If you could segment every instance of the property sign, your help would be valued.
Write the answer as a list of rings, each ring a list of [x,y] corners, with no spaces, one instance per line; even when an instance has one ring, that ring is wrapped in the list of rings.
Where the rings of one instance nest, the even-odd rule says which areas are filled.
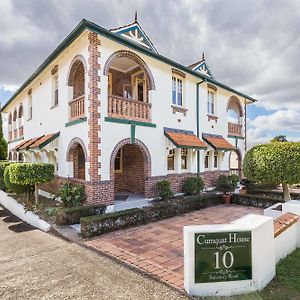
[[[200,283],[219,282],[230,281],[247,280],[252,279],[252,268],[251,245],[251,231],[247,231],[245,232],[229,232],[207,233],[195,233],[195,283]]]

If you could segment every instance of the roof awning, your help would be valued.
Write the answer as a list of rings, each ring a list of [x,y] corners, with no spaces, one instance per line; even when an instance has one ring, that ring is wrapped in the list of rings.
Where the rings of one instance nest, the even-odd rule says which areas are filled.
[[[181,148],[207,149],[207,145],[196,136],[192,131],[178,130],[179,129],[164,128],[164,133],[165,135],[176,147]]]
[[[59,132],[57,133],[45,135],[41,137],[29,146],[29,148],[40,148],[40,149],[46,146],[47,145],[59,136],[60,133]]]
[[[25,151],[29,149],[39,148],[40,149],[44,147],[58,137],[60,133],[59,132],[57,133],[45,135],[27,140],[22,142],[12,149],[12,151],[18,151],[23,150]]]
[[[204,141],[216,150],[223,150],[228,151],[236,149],[236,147],[235,147],[224,138],[223,137],[222,135],[210,134],[203,133],[202,136]]]

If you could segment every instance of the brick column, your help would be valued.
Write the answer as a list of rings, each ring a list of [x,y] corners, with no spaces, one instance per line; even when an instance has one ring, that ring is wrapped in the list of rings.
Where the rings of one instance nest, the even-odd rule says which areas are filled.
[[[100,151],[101,140],[100,136],[101,128],[100,122],[101,120],[100,107],[101,103],[100,98],[101,91],[99,86],[100,80],[100,74],[101,66],[99,61],[100,57],[100,41],[96,33],[90,32],[88,35],[89,46],[88,47],[89,54],[88,65],[88,86],[89,90],[88,99],[89,106],[88,107],[88,123],[89,129],[88,138],[89,136],[88,153],[89,169],[90,181],[85,181],[85,188],[87,200],[87,203],[94,204],[103,203],[108,204],[112,204],[114,200],[113,184],[109,181],[101,181],[101,177],[100,172],[101,164],[100,160],[101,156],[101,149]]]

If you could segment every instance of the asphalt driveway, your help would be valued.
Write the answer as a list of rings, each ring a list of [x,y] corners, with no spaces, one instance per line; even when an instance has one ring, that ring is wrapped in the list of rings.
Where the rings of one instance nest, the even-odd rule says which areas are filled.
[[[40,231],[21,221],[0,207],[0,299],[7,299],[87,299],[169,299],[188,299],[164,285],[154,280],[129,269],[109,259],[73,243],[68,242],[49,234]]]

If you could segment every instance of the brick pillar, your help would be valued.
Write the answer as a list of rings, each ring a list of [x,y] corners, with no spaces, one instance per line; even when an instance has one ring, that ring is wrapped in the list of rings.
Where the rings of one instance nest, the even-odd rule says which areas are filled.
[[[101,106],[100,97],[101,91],[99,87],[101,66],[99,61],[100,57],[100,41],[97,34],[90,32],[88,35],[89,46],[88,47],[89,54],[88,65],[89,70],[88,75],[88,89],[89,87],[88,101],[89,105],[88,110],[88,121],[89,131],[88,135],[89,139],[88,152],[89,169],[90,181],[86,181],[85,186],[86,194],[88,203],[98,203],[113,204],[113,188],[110,181],[101,181],[100,169],[101,165],[100,161],[101,153],[100,148],[101,140],[100,136],[101,128],[100,122],[101,118],[100,111],[100,104]]]

